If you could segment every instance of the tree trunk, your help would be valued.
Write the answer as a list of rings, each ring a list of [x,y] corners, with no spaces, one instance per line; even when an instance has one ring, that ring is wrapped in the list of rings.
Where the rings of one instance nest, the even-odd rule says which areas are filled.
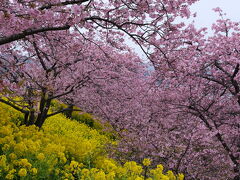
[[[71,118],[72,118],[73,109],[74,105],[73,104],[69,104],[71,105],[68,105],[69,110],[68,110],[63,114],[67,115],[65,116],[70,119]]]
[[[24,124],[27,125],[28,125],[29,112],[25,112],[24,115]]]
[[[29,121],[29,125],[33,125],[35,121],[36,117],[35,115],[35,111],[33,110],[31,111],[30,112]]]
[[[35,110],[29,110],[31,111],[26,111],[28,112],[24,113],[24,124],[27,126],[33,125],[35,121],[36,117],[35,114]]]
[[[51,104],[51,99],[46,99],[48,100],[42,99],[40,103],[40,112],[37,117],[36,122],[34,123],[37,127],[41,128],[47,117],[48,112]]]

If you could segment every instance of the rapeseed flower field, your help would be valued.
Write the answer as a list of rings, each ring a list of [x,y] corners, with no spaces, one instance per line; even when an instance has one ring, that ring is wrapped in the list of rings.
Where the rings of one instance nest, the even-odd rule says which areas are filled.
[[[163,166],[159,165],[154,169],[150,169],[151,159],[144,159],[141,165],[133,161],[122,164],[108,157],[107,145],[116,145],[115,141],[105,134],[84,124],[67,118],[62,113],[47,119],[42,129],[32,126],[20,125],[21,116],[18,112],[6,105],[0,103],[0,179],[5,179],[9,180],[13,179],[28,180],[111,180],[141,180],[145,179],[150,180],[184,180],[184,174],[175,175],[170,171],[164,171]]]

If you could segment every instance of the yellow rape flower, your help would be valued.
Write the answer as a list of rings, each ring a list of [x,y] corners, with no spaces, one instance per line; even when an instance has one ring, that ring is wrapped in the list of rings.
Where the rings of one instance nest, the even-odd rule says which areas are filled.
[[[140,177],[136,177],[135,180],[144,180],[144,178]]]
[[[95,174],[100,170],[96,168],[92,168],[91,167],[90,172],[93,176]]]
[[[162,172],[164,168],[163,165],[159,164],[158,166],[157,164],[157,169]]]
[[[2,148],[3,151],[8,151],[10,148],[11,147],[7,144],[5,144]]]
[[[88,177],[90,174],[89,170],[84,168],[85,169],[82,169],[81,173],[83,177]]]
[[[178,180],[184,180],[184,175],[180,173],[179,175],[178,173]]]
[[[6,162],[7,160],[6,155],[1,155],[0,158],[0,167],[6,167]]]
[[[111,172],[107,174],[106,177],[107,180],[114,180],[115,178],[115,172]]]
[[[164,175],[162,175],[161,178],[163,180],[170,180],[170,178],[168,176]]]
[[[17,159],[17,155],[13,153],[10,153],[9,156],[10,159],[13,160]]]
[[[14,148],[14,152],[15,152],[20,155],[22,155],[25,151],[26,153],[27,149],[26,145],[22,142],[21,142],[17,144],[16,144]]]
[[[9,172],[9,174],[14,174],[16,171],[16,169],[11,169]]]
[[[78,162],[74,161],[71,161],[70,166],[72,168],[77,168],[78,166]]]
[[[60,173],[60,169],[58,168],[56,168],[55,171],[55,175],[58,175]]]
[[[45,155],[43,153],[39,153],[37,156],[37,159],[40,160],[44,160],[45,159]]]
[[[15,177],[14,176],[13,174],[7,174],[5,177],[5,179],[10,180],[11,180]]]
[[[117,167],[112,161],[108,159],[104,159],[102,164],[102,162],[103,161],[99,161],[101,164],[99,164],[100,168],[107,172],[114,172],[117,168]]]
[[[5,179],[12,180],[10,179],[14,179],[14,173],[17,171],[15,169],[11,169],[5,177]]]
[[[32,174],[35,175],[39,172],[38,171],[36,168],[32,168],[31,171]]]
[[[172,171],[168,171],[167,173],[167,177],[168,176],[170,180],[176,180],[176,178],[173,172]]]
[[[106,180],[106,176],[104,172],[102,171],[100,171],[96,173],[94,177],[95,180]]]
[[[143,163],[144,166],[148,166],[151,165],[151,160],[149,158],[145,158],[142,163]]]
[[[30,165],[32,164],[28,162],[28,159],[21,159],[19,163],[20,165],[24,167],[31,168],[32,165]]]
[[[66,163],[67,159],[65,156],[65,154],[63,152],[59,152],[58,155],[59,158],[62,163]]]
[[[0,134],[3,135],[7,136],[12,134],[13,130],[10,125],[9,125],[2,127],[0,130]]]
[[[27,170],[25,168],[21,168],[18,173],[19,176],[23,177],[27,175]]]
[[[142,167],[138,165],[137,164],[135,161],[129,161],[131,162],[127,162],[124,164],[124,168],[131,172],[135,174],[141,174],[142,172]]]

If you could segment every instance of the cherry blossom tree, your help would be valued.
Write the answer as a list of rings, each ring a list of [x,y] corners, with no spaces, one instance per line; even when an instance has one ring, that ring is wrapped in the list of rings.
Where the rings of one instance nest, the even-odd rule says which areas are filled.
[[[164,96],[161,100],[167,103],[169,116],[164,117],[172,119],[175,126],[180,121],[179,127],[185,128],[177,132],[181,134],[180,141],[185,142],[184,138],[188,136],[189,143],[183,143],[186,147],[181,159],[181,169],[190,162],[192,166],[198,162],[198,167],[203,169],[195,170],[188,166],[186,170],[187,174],[192,174],[194,179],[207,179],[211,177],[219,177],[216,179],[224,179],[228,178],[235,179],[239,179],[240,169],[239,163],[240,159],[239,138],[240,140],[239,101],[239,29],[239,23],[232,22],[228,19],[224,19],[221,10],[217,8],[215,11],[219,12],[221,19],[216,22],[212,27],[214,34],[213,36],[205,36],[206,32],[204,28],[199,30],[195,29],[193,25],[189,25],[187,29],[168,35],[175,38],[164,37],[168,41],[162,40],[161,47],[155,49],[155,53],[152,54],[155,64],[156,74],[155,78],[161,79],[161,84],[157,87]]]
[[[150,35],[156,36],[161,30],[163,34],[166,28],[171,28],[170,23],[178,16],[189,16],[190,13],[187,7],[197,0],[186,1],[186,0],[169,1],[155,0],[146,0],[142,1],[136,0],[132,1],[124,0],[119,1],[111,0],[100,1],[88,0],[68,0],[64,1],[58,0],[54,0],[50,2],[46,0],[2,0],[0,8],[1,16],[1,36],[0,45],[22,40],[26,37],[43,32],[69,30],[73,27],[85,28],[86,32],[84,34],[91,32],[95,34],[101,33],[105,35],[105,38],[114,42],[123,39],[117,35],[121,36],[121,32],[127,34],[134,39],[140,45],[144,41],[146,42]]]
[[[124,35],[126,35],[139,45],[148,57],[149,55],[148,49],[152,44],[149,39],[160,39],[163,34],[178,27],[173,22],[177,16],[188,17],[190,13],[187,7],[197,0],[188,1],[182,0],[172,2],[172,1],[147,0],[143,1],[136,0],[132,1],[114,1],[110,0],[106,1],[80,0],[68,0],[64,1],[56,0],[50,2],[46,0],[3,0],[0,6],[0,17],[1,21],[0,32],[1,69],[1,77],[0,89],[11,88],[19,88],[17,84],[20,78],[28,76],[28,79],[34,80],[39,87],[44,85],[37,84],[39,79],[44,77],[37,77],[44,74],[47,80],[51,76],[52,80],[63,71],[55,72],[58,63],[62,62],[60,68],[66,68],[81,61],[70,57],[76,55],[86,43],[81,43],[83,39],[96,47],[101,49],[103,43],[108,46],[124,51],[127,47],[123,45]],[[82,86],[86,80],[82,79],[82,81],[75,81],[75,88]],[[39,73],[34,77],[28,72],[26,72],[31,70]],[[70,92],[74,91],[69,84],[64,87]],[[32,116],[33,113],[25,112],[26,118]],[[112,48],[110,51],[104,51],[107,55],[112,52]],[[62,81],[68,82],[67,78],[62,77]],[[89,55],[89,52],[84,54],[84,58]],[[42,69],[37,71],[39,64]],[[65,66],[63,60],[65,54]],[[26,95],[30,97],[31,92]],[[70,56],[69,60],[74,62],[67,62]],[[68,94],[64,91],[63,95]],[[74,43],[80,40],[78,44]],[[76,45],[72,46],[71,42]],[[1,99],[2,103],[5,100]]]
[[[223,18],[217,21],[212,27],[215,32],[213,36],[206,36],[206,28],[198,30],[192,25],[186,26],[182,23],[178,24],[174,21],[176,17],[190,17],[188,6],[198,0],[178,0],[174,1],[158,0],[65,0],[3,0],[0,5],[0,75],[1,101],[25,114],[25,124],[34,124],[41,127],[47,117],[69,110],[69,108],[54,112],[49,111],[52,99],[58,99],[71,105],[75,104],[84,110],[93,113],[110,122],[122,138],[118,150],[128,155],[125,157],[141,162],[142,157],[149,157],[177,172],[185,173],[187,179],[239,179],[240,169],[240,133],[239,108],[240,104],[239,69],[239,37],[240,33],[239,24]],[[145,68],[139,59],[124,43],[126,37],[131,38],[144,52],[154,67],[154,72],[144,76]],[[215,9],[221,15],[221,9]],[[20,101],[16,96],[21,97]]]
[[[94,112],[102,117],[109,118],[116,127],[119,127],[119,133],[126,139],[120,143],[120,150],[129,158],[141,162],[141,158],[148,156],[158,162],[160,162],[176,172],[184,172],[187,179],[239,179],[240,135],[239,106],[239,33],[239,24],[223,18],[221,14],[221,10],[215,9],[219,12],[222,19],[218,20],[212,27],[215,32],[213,36],[206,36],[206,27],[198,30],[192,25],[173,32],[166,33],[158,43],[158,45],[153,43],[155,47],[150,57],[156,70],[151,74],[152,82],[147,83],[143,81],[138,81],[139,87],[133,84],[133,101],[125,101],[121,102],[122,106],[115,102],[114,97],[109,92],[107,96],[99,95],[99,105],[95,104]],[[108,97],[108,103],[103,104]],[[95,97],[98,93],[91,93]]]
[[[15,50],[12,50],[12,57],[14,57],[13,61],[25,61],[21,65],[15,66],[6,70],[8,72],[3,79],[3,86],[1,102],[5,103],[25,114],[25,120],[24,124],[29,125],[34,124],[39,127],[41,127],[46,118],[64,111],[68,111],[70,107],[54,112],[49,111],[53,99],[58,99],[70,105],[76,104],[78,102],[77,95],[81,89],[85,86],[90,90],[90,84],[96,84],[96,87],[101,88],[107,86],[105,82],[109,79],[118,82],[119,75],[125,82],[129,79],[134,78],[134,74],[137,74],[139,66],[137,66],[140,62],[136,56],[131,55],[130,49],[125,48],[125,55],[120,53],[112,48],[107,47],[103,42],[100,48],[95,43],[91,43],[82,37],[72,34],[75,38],[74,41],[68,39],[68,32],[58,32],[56,37],[55,32],[50,32],[36,38],[37,34],[25,41],[26,45],[22,45],[22,51],[28,54],[19,56],[14,55]],[[109,50],[112,54],[106,54]],[[62,46],[58,46],[61,42]],[[101,83],[97,84],[99,80]]]
[[[0,17],[1,21],[0,36],[1,66],[1,75],[2,79],[0,88],[18,88],[19,78],[31,79],[37,86],[41,87],[42,91],[45,97],[45,86],[38,82],[39,80],[45,83],[43,77],[55,81],[57,75],[61,74],[58,84],[63,80],[63,86],[67,92],[63,92],[55,97],[70,94],[74,89],[82,86],[88,77],[82,77],[83,79],[71,81],[75,83],[74,87],[66,83],[74,79],[69,75],[63,76],[63,72],[70,73],[69,66],[74,66],[82,60],[77,58],[85,45],[92,44],[101,49],[102,44],[124,51],[127,48],[123,44],[125,34],[137,43],[148,56],[147,48],[151,45],[150,39],[161,39],[162,34],[176,28],[172,21],[178,16],[188,17],[190,13],[188,10],[188,6],[197,0],[187,1],[180,0],[175,2],[161,1],[151,1],[147,0],[143,1],[118,1],[68,0],[64,1],[56,0],[50,2],[43,0],[3,0],[0,6]],[[85,60],[89,59],[89,51],[81,54]],[[34,112],[28,112],[22,111],[26,114],[26,119],[33,116]],[[109,52],[104,50],[107,55],[112,51],[111,47]],[[24,84],[29,89],[36,89],[36,87],[29,87]],[[35,106],[29,102],[30,109]],[[31,97],[32,92],[28,92],[27,96]],[[45,117],[47,110],[41,116]],[[71,80],[66,80],[68,76]],[[44,100],[44,104],[49,102]],[[41,106],[43,112],[45,108]],[[42,122],[37,124],[41,126]],[[76,69],[75,73],[79,73]],[[46,96],[50,96],[47,92]],[[1,99],[2,103],[5,100]],[[99,58],[95,56],[96,60]]]

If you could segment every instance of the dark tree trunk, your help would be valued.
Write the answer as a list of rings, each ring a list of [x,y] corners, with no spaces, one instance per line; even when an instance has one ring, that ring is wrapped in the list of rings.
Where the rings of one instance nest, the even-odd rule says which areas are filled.
[[[74,106],[75,105],[72,104],[68,105],[68,107],[69,111],[68,109],[64,114],[65,114],[67,118],[72,118],[73,108]]]
[[[35,111],[33,110],[30,111],[29,122],[28,120],[29,124],[29,125],[33,125],[35,121],[36,117],[35,116]]]
[[[48,99],[46,100],[42,98],[41,102],[40,103],[40,112],[37,117],[36,122],[34,123],[37,127],[41,128],[47,117],[48,112],[51,104],[51,99]]]
[[[35,110],[29,110],[31,111],[26,111],[28,112],[24,113],[24,124],[27,126],[33,125],[35,121],[36,117],[35,114]]]
[[[28,125],[29,112],[25,112],[24,115],[24,122],[22,122],[26,125]]]

